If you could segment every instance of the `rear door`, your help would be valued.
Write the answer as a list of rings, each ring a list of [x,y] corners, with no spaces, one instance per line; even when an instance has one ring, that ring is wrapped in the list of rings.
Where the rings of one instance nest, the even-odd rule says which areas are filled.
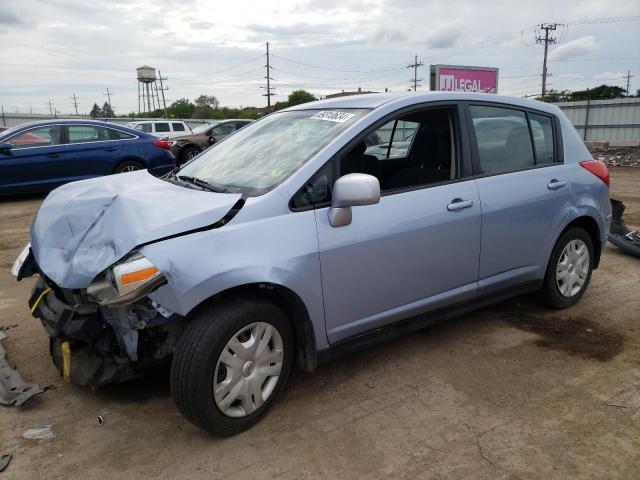
[[[114,130],[97,125],[65,125],[67,146],[64,157],[66,168],[75,180],[111,174],[114,170],[119,158],[122,147],[122,141],[118,139],[117,135]]]
[[[479,294],[489,294],[517,284],[541,279],[546,269],[548,251],[570,210],[570,185],[563,159],[558,126],[553,116],[545,113],[493,104],[469,104],[468,109],[475,172],[482,206],[482,226],[479,289]]]
[[[63,129],[62,125],[48,125],[32,128],[17,134],[7,140],[13,147],[9,150],[0,152],[0,188],[19,190],[34,190],[47,189],[68,181],[69,173],[64,162],[63,155],[66,149],[62,141]]]

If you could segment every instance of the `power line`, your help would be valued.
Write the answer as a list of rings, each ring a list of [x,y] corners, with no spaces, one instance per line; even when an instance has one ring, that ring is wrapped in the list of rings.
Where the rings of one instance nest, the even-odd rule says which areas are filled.
[[[266,93],[262,95],[267,97],[267,109],[270,110],[271,108],[271,96],[276,95],[272,91],[276,87],[271,87],[270,82],[273,78],[272,79],[270,71],[272,68],[270,65],[269,42],[266,42],[266,74],[265,78],[267,83],[266,87],[262,86],[260,88],[266,89]]]
[[[622,77],[623,79],[626,78],[626,95],[629,96],[629,93],[630,79],[634,77],[634,75],[631,75],[630,69],[629,71],[628,69],[627,74],[625,77]]]
[[[549,44],[553,44],[557,43],[557,37],[550,37],[550,32],[556,31],[560,24],[554,23],[552,24],[541,24],[539,27],[539,32],[544,31],[544,37],[540,34],[536,35],[536,43],[540,44],[544,44],[544,57],[543,62],[542,83],[542,87],[541,98],[544,102],[546,92],[547,74],[547,64],[548,48]]]
[[[417,75],[417,71],[418,67],[423,66],[422,62],[418,63],[418,59],[416,54],[414,57],[414,63],[407,66],[406,68],[413,68],[414,70],[414,77],[412,81],[413,85],[413,90],[416,91],[418,86],[420,86],[417,82],[422,81],[422,79],[418,79]]]
[[[77,117],[78,113],[77,97],[76,95],[75,92],[71,98],[73,101],[73,102],[75,109],[75,113]]]
[[[378,73],[389,70],[394,70],[403,65],[401,64],[396,64],[386,67],[382,67],[378,69],[368,70],[355,70],[341,69],[329,67],[320,66],[299,61],[291,59],[278,55],[272,54],[272,57],[277,58],[292,63],[309,67],[319,69],[339,72],[348,73]]]
[[[108,103],[111,108],[111,103],[110,96],[115,94],[111,92],[110,93],[109,88],[107,88],[106,91],[107,92],[102,94],[105,95],[108,97]]]

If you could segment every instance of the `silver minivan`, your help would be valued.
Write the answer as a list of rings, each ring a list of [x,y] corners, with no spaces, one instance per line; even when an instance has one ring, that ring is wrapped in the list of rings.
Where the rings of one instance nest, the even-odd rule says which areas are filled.
[[[611,219],[607,166],[594,160],[562,111],[550,104],[495,95],[445,92],[411,93],[358,95],[305,104],[270,114],[216,144],[185,165],[159,179],[145,171],[77,182],[58,188],[46,198],[33,223],[29,244],[12,267],[16,277],[39,276],[28,304],[34,316],[41,320],[50,338],[52,358],[66,380],[95,388],[136,377],[146,368],[169,362],[171,390],[179,410],[192,422],[216,434],[231,435],[250,427],[262,416],[284,388],[292,366],[312,372],[319,363],[358,348],[515,295],[536,290],[547,306],[569,308],[581,298],[598,263]]]

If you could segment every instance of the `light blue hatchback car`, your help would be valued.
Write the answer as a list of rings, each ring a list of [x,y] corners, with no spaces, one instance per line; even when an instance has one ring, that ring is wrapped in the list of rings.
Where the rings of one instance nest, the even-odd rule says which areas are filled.
[[[338,354],[516,295],[539,290],[542,301],[554,308],[568,308],[581,298],[598,263],[611,220],[607,166],[594,160],[560,109],[545,103],[486,94],[406,93],[371,94],[305,104],[266,116],[224,140],[165,177],[157,178],[144,171],[76,182],[59,188],[47,197],[33,223],[30,242],[13,266],[15,276],[40,275],[28,304],[50,335],[52,356],[66,380],[95,387],[135,377],[143,369],[171,360],[171,390],[180,411],[196,424],[216,434],[231,435],[254,425],[283,389],[293,365],[307,371]]]

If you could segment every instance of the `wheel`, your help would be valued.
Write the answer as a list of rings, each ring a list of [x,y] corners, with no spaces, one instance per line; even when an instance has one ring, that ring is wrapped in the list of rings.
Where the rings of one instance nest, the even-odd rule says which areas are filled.
[[[138,170],[145,169],[143,168],[147,168],[139,162],[132,160],[125,160],[117,166],[114,173],[121,173],[132,172]]]
[[[234,435],[254,425],[268,409],[285,385],[291,369],[293,356],[293,337],[290,322],[284,313],[274,304],[259,298],[249,297],[228,299],[204,309],[196,315],[179,341],[171,366],[170,381],[172,395],[180,412],[194,424],[212,433],[223,436]]]
[[[578,228],[572,228],[563,234],[558,240],[551,255],[545,276],[543,287],[541,292],[543,302],[553,308],[561,309],[569,307],[577,303],[584,293],[589,283],[593,268],[593,245],[590,237],[585,230]]]
[[[197,156],[202,151],[197,147],[193,146],[189,146],[185,148],[184,148],[181,154],[181,158],[183,164],[191,160]]]

